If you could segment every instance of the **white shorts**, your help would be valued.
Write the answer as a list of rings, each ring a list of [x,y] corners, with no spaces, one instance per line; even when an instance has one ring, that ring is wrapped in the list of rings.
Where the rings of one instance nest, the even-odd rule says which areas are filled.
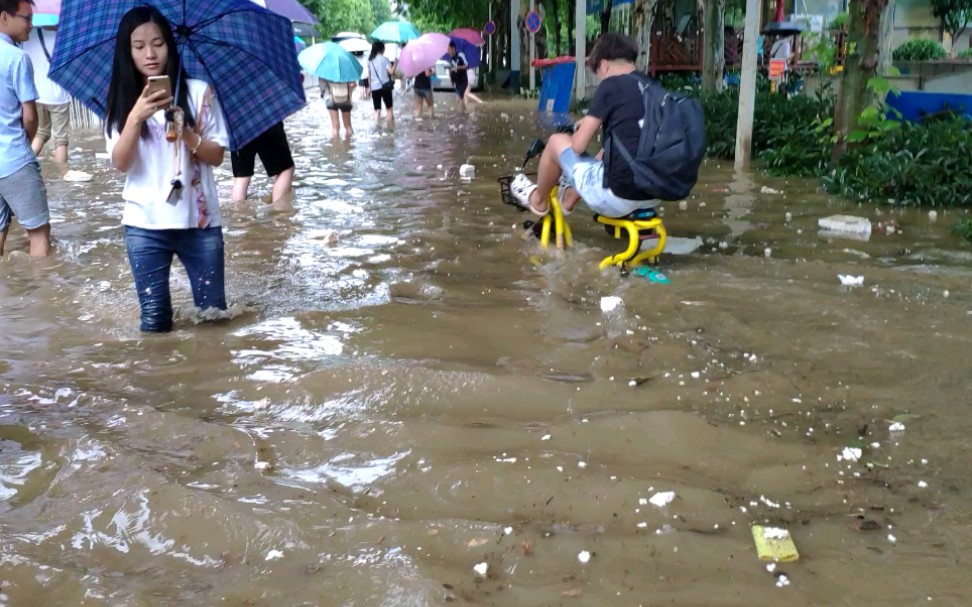
[[[604,163],[588,155],[578,155],[572,148],[568,147],[558,156],[558,161],[563,172],[571,186],[575,188],[586,204],[595,212],[606,217],[617,218],[624,217],[640,209],[652,208],[660,202],[656,199],[646,200],[629,200],[615,195],[611,189],[603,187]]]

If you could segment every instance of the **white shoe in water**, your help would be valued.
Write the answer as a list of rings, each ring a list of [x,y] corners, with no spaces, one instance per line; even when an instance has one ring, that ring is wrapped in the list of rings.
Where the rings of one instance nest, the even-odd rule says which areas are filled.
[[[525,174],[520,173],[516,175],[510,185],[510,193],[519,206],[529,211],[538,216],[543,216],[547,214],[547,211],[540,212],[531,205],[529,201],[530,195],[537,189],[537,185],[532,182]]]

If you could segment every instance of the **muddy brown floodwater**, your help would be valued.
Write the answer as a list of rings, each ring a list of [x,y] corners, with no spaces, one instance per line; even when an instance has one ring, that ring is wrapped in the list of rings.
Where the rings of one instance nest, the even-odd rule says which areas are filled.
[[[394,128],[373,129],[368,108],[358,103],[353,140],[332,142],[320,100],[288,121],[299,173],[293,209],[272,209],[257,200],[224,206],[231,319],[198,325],[182,267],[174,273],[177,331],[148,337],[137,332],[138,309],[119,225],[121,180],[95,153],[104,149],[97,132],[73,142],[72,167],[95,175],[90,183],[49,182],[58,250],[52,260],[30,262],[16,226],[0,268],[0,544],[0,606],[163,606],[682,605],[968,605],[969,570],[972,307],[969,248],[948,233],[957,214],[898,211],[827,198],[813,182],[741,175],[710,162],[687,205],[665,204],[666,224],[675,236],[704,238],[700,252],[662,259],[670,286],[596,270],[596,262],[617,245],[581,211],[571,218],[579,246],[569,254],[531,259],[535,248],[512,227],[526,217],[499,202],[495,179],[519,163],[529,139],[540,131],[531,104],[496,99],[461,117],[443,93],[435,121],[402,116]],[[816,219],[837,212],[896,222],[898,230],[862,241],[821,237]],[[756,523],[789,528],[802,558],[769,570],[757,557],[749,526]],[[457,168],[472,155],[478,174],[471,184],[460,183]],[[623,307],[604,314],[599,303],[604,296],[621,297]],[[838,274],[864,276],[861,287],[842,287]],[[668,490],[677,496],[661,508],[647,500]],[[217,176],[226,195],[231,179],[228,160]],[[837,458],[849,447],[862,448],[859,462]],[[903,413],[905,430],[891,433],[889,421]],[[269,191],[258,178],[255,198]]]

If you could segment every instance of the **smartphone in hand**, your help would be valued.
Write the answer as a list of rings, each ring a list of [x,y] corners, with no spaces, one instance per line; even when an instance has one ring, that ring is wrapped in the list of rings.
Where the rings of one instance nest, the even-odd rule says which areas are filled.
[[[159,76],[150,76],[148,79],[149,92],[155,92],[161,90],[166,91],[171,98],[172,94],[172,88],[170,79],[168,75],[163,75]]]

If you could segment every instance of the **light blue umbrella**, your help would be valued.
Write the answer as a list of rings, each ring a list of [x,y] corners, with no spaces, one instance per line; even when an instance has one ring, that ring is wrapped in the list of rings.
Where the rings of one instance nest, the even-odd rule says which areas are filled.
[[[306,44],[299,36],[294,36],[294,41],[297,52],[299,53],[308,47]]]
[[[420,37],[420,33],[412,24],[405,21],[387,21],[379,26],[371,33],[370,37],[375,40],[379,40],[385,42],[401,43],[416,39]]]
[[[59,15],[33,13],[32,23],[33,27],[53,27],[58,25],[59,21]]]
[[[362,70],[361,65],[354,56],[338,44],[330,41],[313,45],[298,54],[298,62],[304,70],[322,79],[338,83],[357,82],[360,78]]]

